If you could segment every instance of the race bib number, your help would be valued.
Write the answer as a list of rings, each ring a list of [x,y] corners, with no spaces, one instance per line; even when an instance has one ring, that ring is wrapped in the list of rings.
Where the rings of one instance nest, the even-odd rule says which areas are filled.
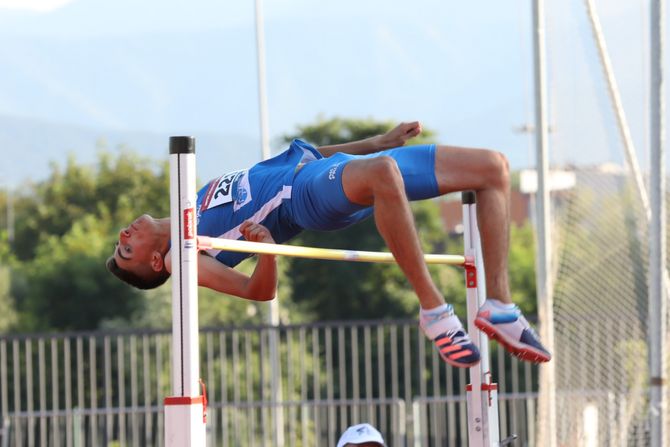
[[[226,174],[211,182],[209,187],[201,204],[200,213],[208,209],[235,201],[235,210],[250,201],[251,197],[249,189],[248,174],[248,170],[241,170]],[[232,189],[235,185],[236,190]]]

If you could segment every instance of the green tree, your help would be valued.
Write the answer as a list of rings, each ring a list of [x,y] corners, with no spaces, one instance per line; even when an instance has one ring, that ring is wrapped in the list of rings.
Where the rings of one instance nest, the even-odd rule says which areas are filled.
[[[513,302],[520,306],[525,315],[535,315],[537,311],[536,286],[535,265],[535,236],[531,223],[526,221],[526,224],[520,227],[512,225],[510,231],[510,251],[508,261],[509,278]]]
[[[14,263],[11,253],[6,230],[0,230],[0,333],[7,332],[16,324],[17,317],[13,298],[10,293],[11,268]]]
[[[50,176],[45,180],[29,186],[15,199],[16,213],[15,253],[20,260],[32,259],[35,255],[37,247],[51,236],[61,237],[70,230],[76,221],[88,215],[92,215],[107,219],[118,228],[134,218],[140,211],[159,216],[169,215],[169,202],[165,197],[169,190],[169,170],[166,162],[160,163],[138,156],[128,149],[115,156],[105,152],[100,153],[97,164],[92,166],[77,163],[74,157],[70,156],[64,169],[53,163]]]
[[[106,259],[112,252],[118,229],[142,212],[160,216],[168,214],[169,171],[166,163],[157,163],[124,150],[115,156],[101,152],[97,164],[91,166],[79,164],[71,156],[64,169],[54,164],[49,178],[22,189],[21,196],[16,198],[16,233],[14,252],[19,261],[12,273],[12,291],[19,317],[18,330],[94,329],[106,320],[118,318],[129,320],[140,307],[143,294],[123,284],[107,272],[104,265]]]
[[[105,271],[104,262],[111,250],[108,235],[109,223],[88,214],[74,223],[69,231],[60,237],[53,235],[45,239],[37,248],[35,257],[29,262],[23,263],[17,272],[23,279],[22,287],[17,285],[16,295],[19,299],[22,322],[24,329],[36,330],[59,329],[77,330],[97,328],[102,320],[120,315],[130,315],[139,304],[140,294],[133,291],[127,291],[125,286]]]

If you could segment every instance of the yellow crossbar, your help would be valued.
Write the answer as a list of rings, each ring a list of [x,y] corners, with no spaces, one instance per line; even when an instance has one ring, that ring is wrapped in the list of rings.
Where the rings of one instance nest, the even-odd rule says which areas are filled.
[[[198,236],[198,249],[202,250],[215,249],[227,251],[261,254],[267,254],[316,259],[363,262],[390,263],[396,262],[392,254],[387,252],[378,252],[351,250],[331,249],[311,247],[263,243]],[[425,254],[424,258],[427,264],[443,264],[463,266],[466,261],[465,257],[460,255],[434,254]]]

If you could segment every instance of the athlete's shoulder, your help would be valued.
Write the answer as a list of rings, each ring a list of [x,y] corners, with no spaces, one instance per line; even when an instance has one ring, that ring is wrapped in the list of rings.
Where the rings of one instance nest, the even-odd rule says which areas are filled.
[[[300,139],[294,139],[291,143],[289,150],[293,149],[294,150],[303,152],[303,156],[311,156],[315,158],[313,159],[318,159],[323,158],[323,155],[319,152],[317,148],[310,144]]]
[[[251,168],[251,172],[266,168],[276,169],[289,167],[291,169],[299,164],[318,159],[323,158],[322,156],[315,147],[304,141],[295,138],[290,144],[288,148],[274,156],[257,164]]]

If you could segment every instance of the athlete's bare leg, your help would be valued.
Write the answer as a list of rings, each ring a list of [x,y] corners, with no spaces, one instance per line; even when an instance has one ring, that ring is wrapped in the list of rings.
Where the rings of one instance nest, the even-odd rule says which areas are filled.
[[[504,155],[494,151],[446,146],[437,146],[435,171],[440,194],[444,194],[456,191],[475,190],[477,194],[477,211],[486,277],[487,294],[505,303],[511,303],[508,277],[509,221],[510,186],[508,161]]]
[[[474,320],[475,326],[500,343],[510,352],[522,359],[533,362],[545,362],[550,360],[552,356],[543,345],[518,308],[511,303],[508,276],[509,222],[510,184],[508,162],[504,155],[494,151],[472,149],[444,146],[438,146],[436,152],[436,176],[441,195],[452,191],[473,190],[477,191],[477,211],[486,275],[487,295],[489,299],[480,308]]]
[[[363,205],[374,205],[374,215],[378,229],[405,275],[413,287],[419,299],[422,308],[428,310],[444,304],[444,298],[433,282],[423,258],[423,254],[417,234],[412,213],[405,193],[403,180],[395,160],[390,157],[382,156],[374,158],[350,161],[343,169],[342,181],[345,194],[351,202]]]
[[[440,194],[466,190],[475,190],[477,194],[478,220],[483,250],[488,295],[496,298],[505,303],[510,302],[507,262],[509,246],[509,167],[505,156],[494,151],[446,146],[436,146],[435,171]],[[379,230],[406,276],[414,288],[424,309],[429,309],[444,303],[443,298],[431,278],[425,263],[409,205],[404,190],[402,177],[394,160],[389,157],[381,157],[352,161],[344,168],[342,180],[345,193],[352,202],[364,205],[374,205],[376,222]]]
[[[474,320],[476,326],[490,337],[498,341],[509,351],[522,359],[534,362],[545,362],[551,360],[551,353],[544,348],[537,336],[517,307],[511,304],[507,267],[509,243],[509,209],[510,187],[508,162],[503,155],[495,151],[439,146],[436,148],[435,171],[439,193],[444,194],[455,191],[475,190],[477,194],[478,220],[486,272],[487,294],[489,298],[480,308]],[[345,193],[352,202],[375,206],[375,216],[379,230],[417,294],[421,303],[420,324],[427,336],[434,341],[443,359],[454,366],[467,367],[477,363],[480,358],[476,347],[467,336],[453,311],[442,307],[443,299],[430,277],[425,263],[404,189],[403,178],[393,158],[383,157],[350,162],[344,169],[342,178]]]

